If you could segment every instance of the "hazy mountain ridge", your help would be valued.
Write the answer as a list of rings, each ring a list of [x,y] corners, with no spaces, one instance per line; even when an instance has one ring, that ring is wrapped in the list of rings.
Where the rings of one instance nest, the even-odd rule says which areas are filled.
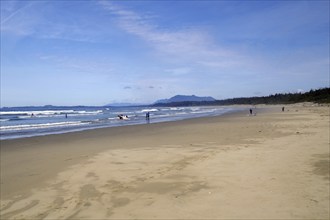
[[[141,106],[145,106],[150,104],[142,103],[108,103],[110,104],[106,104],[105,107],[130,107]]]
[[[153,104],[163,104],[177,102],[200,102],[211,101],[215,101],[217,100],[210,96],[205,97],[201,97],[193,95],[190,96],[186,95],[177,95],[167,99],[162,99],[158,100]]]

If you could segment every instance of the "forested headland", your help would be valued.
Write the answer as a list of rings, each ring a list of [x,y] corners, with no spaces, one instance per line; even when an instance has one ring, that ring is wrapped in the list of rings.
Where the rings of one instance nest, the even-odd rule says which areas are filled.
[[[309,92],[301,93],[285,93],[273,94],[268,96],[252,97],[247,97],[235,98],[220,100],[213,101],[193,102],[187,102],[189,101],[182,102],[160,103],[153,104],[153,106],[189,106],[212,105],[223,105],[246,104],[252,105],[261,104],[290,104],[302,102],[326,103],[330,103],[330,88],[320,88],[322,89],[310,90]]]

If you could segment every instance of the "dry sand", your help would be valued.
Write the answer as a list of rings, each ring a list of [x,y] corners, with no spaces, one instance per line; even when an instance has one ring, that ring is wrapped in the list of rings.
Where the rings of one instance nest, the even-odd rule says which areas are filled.
[[[329,106],[288,105],[285,112],[281,112],[281,106],[267,107],[269,111],[258,111],[257,116],[247,116],[246,112],[232,115],[194,119],[182,121],[102,129],[57,135],[1,141],[1,219],[329,219]]]

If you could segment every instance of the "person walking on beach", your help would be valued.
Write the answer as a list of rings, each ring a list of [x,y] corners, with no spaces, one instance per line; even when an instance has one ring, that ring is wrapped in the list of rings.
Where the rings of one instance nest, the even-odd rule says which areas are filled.
[[[282,112],[284,112],[285,107],[282,107]]]
[[[250,115],[252,115],[252,112],[253,114],[251,107],[250,109],[249,112],[250,110]]]

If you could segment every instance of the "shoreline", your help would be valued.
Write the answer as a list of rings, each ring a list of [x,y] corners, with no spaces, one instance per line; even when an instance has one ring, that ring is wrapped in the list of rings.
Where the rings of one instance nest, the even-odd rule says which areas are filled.
[[[325,218],[329,213],[329,169],[328,125],[329,111],[327,107],[292,105],[286,105],[286,112],[281,112],[279,106],[268,106],[264,109],[257,107],[257,116],[247,117],[247,111],[211,117],[195,118],[176,121],[95,129],[70,133],[6,140],[1,140],[1,218],[81,218],[85,219],[96,218],[175,218],[321,218]],[[200,204],[208,204],[207,208]],[[253,204],[245,203],[251,200]]]
[[[280,105],[231,105],[227,106],[223,106],[226,107],[239,108],[219,115],[202,116],[187,118],[165,121],[160,121],[148,123],[149,122],[135,124],[131,124],[112,126],[107,126],[95,127],[87,128],[89,127],[65,131],[61,131],[41,134],[28,136],[6,138],[2,139],[0,137],[0,141],[4,142],[5,141],[34,138],[45,137],[56,135],[70,134],[75,133],[90,131],[102,129],[116,128],[120,127],[133,126],[142,125],[155,124],[171,122],[182,121],[207,118],[220,117],[226,117],[231,116],[242,113],[246,111],[247,112],[249,108],[251,108],[255,111],[256,109],[258,113],[262,113],[268,111],[272,111],[272,109],[276,108],[280,109]],[[218,107],[220,106],[216,106],[214,107]]]
[[[156,117],[156,118],[151,117],[151,119],[149,120],[137,121],[129,121],[131,120],[125,121],[121,121],[127,123],[107,124],[100,124],[98,125],[75,128],[65,127],[61,130],[57,130],[60,128],[55,128],[55,130],[45,131],[40,131],[40,133],[13,134],[9,134],[12,136],[8,136],[8,134],[4,133],[0,136],[1,141],[17,139],[26,138],[38,137],[43,136],[63,134],[70,133],[85,131],[97,129],[101,129],[115,127],[130,126],[147,124],[152,123],[152,124],[157,123],[186,120],[197,118],[212,117],[220,116],[225,114],[229,114],[241,111],[244,111],[245,106],[224,106],[224,108],[230,108],[232,109],[227,112],[220,113],[217,115],[197,115],[199,116],[190,115],[190,117],[186,117],[178,118],[174,117],[172,118],[170,117],[164,120],[160,119]],[[198,106],[201,107],[213,107],[211,106]],[[212,106],[217,108],[222,106]],[[120,121],[122,120],[117,120]]]

